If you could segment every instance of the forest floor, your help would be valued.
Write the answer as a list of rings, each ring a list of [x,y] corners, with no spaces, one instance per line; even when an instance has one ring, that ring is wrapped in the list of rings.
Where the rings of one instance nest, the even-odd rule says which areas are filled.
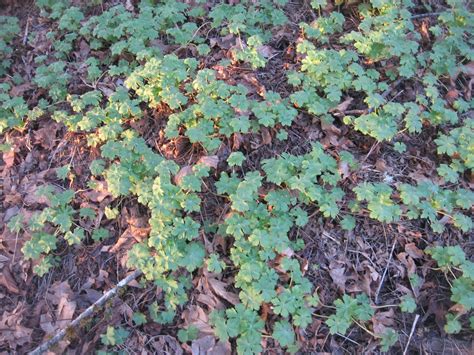
[[[136,153],[123,150],[111,158],[104,156],[103,141],[116,139],[120,150],[127,145],[110,122],[70,124],[92,106],[105,107],[133,71],[141,68],[151,55],[137,55],[128,39],[152,28],[149,18],[120,31],[121,14],[107,18],[114,30],[125,34],[100,36],[99,25],[83,25],[121,3],[132,19],[142,15],[138,1],[104,1],[92,6],[75,0],[65,7],[54,7],[54,1],[20,2],[3,0],[0,15],[18,18],[18,30],[7,40],[3,55],[9,62],[0,81],[10,87],[0,92],[4,116],[25,104],[27,111],[17,114],[21,122],[7,123],[0,138],[0,353],[26,353],[50,338],[139,265],[147,276],[133,282],[53,348],[54,353],[89,353],[100,350],[129,353],[248,353],[237,340],[247,337],[244,329],[233,333],[227,313],[228,338],[219,334],[210,313],[243,303],[263,321],[255,352],[273,354],[298,351],[302,353],[380,353],[384,341],[390,342],[389,353],[472,354],[472,318],[473,278],[461,285],[468,301],[453,299],[453,280],[468,278],[460,272],[474,254],[472,226],[459,228],[451,214],[462,209],[437,207],[436,216],[444,228],[435,233],[427,217],[406,218],[408,206],[381,222],[353,189],[364,182],[390,186],[389,200],[402,201],[398,184],[428,181],[441,189],[434,194],[444,195],[446,190],[472,194],[474,179],[468,163],[449,181],[437,172],[440,164],[449,164],[462,154],[441,155],[436,139],[457,127],[472,128],[472,72],[462,69],[456,77],[440,74],[437,86],[444,105],[459,117],[458,122],[422,122],[423,128],[414,133],[399,128],[394,139],[380,139],[346,122],[343,117],[368,113],[363,90],[343,89],[344,97],[329,111],[330,122],[311,112],[310,102],[301,104],[289,99],[296,89],[288,80],[289,73],[300,68],[305,54],[296,47],[305,38],[302,26],[337,11],[346,19],[340,33],[320,48],[345,49],[340,37],[360,28],[359,1],[343,1],[312,7],[310,1],[262,1],[282,10],[286,18],[281,25],[247,23],[251,15],[242,15],[242,36],[220,31],[226,24],[214,25],[208,14],[216,3],[203,3],[204,14],[189,12],[201,2],[188,0],[183,10],[171,4],[178,15],[171,28],[182,29],[185,23],[197,24],[175,35],[162,29],[144,44],[181,59],[197,58],[197,70],[214,69],[219,82],[246,88],[247,98],[259,103],[271,91],[281,96],[267,107],[286,102],[280,112],[296,112],[290,123],[256,124],[258,113],[249,113],[252,128],[236,132],[207,134],[221,141],[215,149],[212,141],[195,139],[183,117],[175,137],[169,137],[168,117],[201,98],[187,87],[194,77],[177,86],[190,102],[178,105],[142,101],[143,92],[119,97],[114,103],[128,105],[118,126],[135,133],[150,150],[150,160],[163,158],[178,165],[171,186],[179,186],[199,162],[210,169],[189,196],[199,196],[199,209],[189,213],[179,209],[179,218],[189,218],[199,224],[199,233],[189,245],[203,245],[201,263],[189,269],[184,262],[166,273],[167,279],[153,282],[153,268],[160,274],[158,263],[146,270],[146,260],[132,263],[128,251],[169,227],[156,221],[143,186],[154,182],[140,175],[144,157],[130,163],[129,191],[124,192],[122,179],[116,193],[108,187],[120,178],[121,170],[94,173],[93,166],[104,164],[106,169]],[[308,221],[290,227],[286,249],[275,248],[265,264],[279,277],[273,301],[260,301],[261,294],[242,294],[252,283],[243,280],[244,265],[233,247],[239,239],[221,232],[235,215],[246,211],[237,207],[237,193],[220,192],[218,182],[224,172],[243,178],[258,170],[268,177],[250,196],[263,206],[266,194],[288,184],[271,181],[280,171],[265,171],[268,159],[310,154],[316,141],[336,164],[337,186],[343,193],[334,216],[325,215],[322,204],[303,199],[289,203],[292,209],[301,206]],[[296,260],[302,277],[310,282],[313,301],[307,326],[298,326],[296,313],[278,313],[275,298],[293,288],[293,276],[282,260]],[[394,80],[387,72],[398,65],[398,59],[379,62],[362,58],[364,68],[375,67],[388,86],[376,90],[388,102],[412,102],[427,84],[421,79]],[[426,29],[437,25],[438,17],[430,14],[446,11],[448,4],[430,0],[430,11],[417,2],[410,9],[420,48],[418,54],[433,47],[437,37]],[[370,310],[368,318],[348,315],[347,332],[325,322],[343,307],[333,303],[344,295],[353,296],[367,294]],[[461,246],[465,260],[444,269],[426,250],[436,246]],[[153,315],[153,303],[163,312],[169,309],[166,287],[173,288],[171,274],[180,283],[183,276],[191,285],[179,294],[169,322]],[[266,28],[260,35],[264,40],[240,59],[235,53],[252,34],[251,26]],[[52,196],[68,190],[75,192],[64,204],[37,194],[45,184],[51,186]],[[92,91],[101,94],[75,112],[69,95],[78,97]],[[42,235],[53,235],[55,242],[40,239],[37,229],[17,225],[32,220],[39,221]],[[246,161],[230,166],[227,159],[232,152],[242,152]],[[291,212],[276,213],[286,200],[263,208],[282,218]],[[254,6],[264,13],[259,2],[229,1],[230,5]],[[450,315],[460,320],[459,329],[445,328]],[[341,229],[341,216],[350,216],[355,225]],[[473,201],[468,199],[463,216],[470,220]],[[341,160],[341,151],[350,152],[356,163]],[[453,102],[459,98],[470,107],[458,111]],[[112,65],[132,68],[112,75]],[[291,198],[296,199],[296,189],[283,188]],[[170,189],[169,201],[183,192]],[[41,113],[30,120],[34,107],[41,107]],[[391,342],[386,329],[394,330],[397,336]],[[173,258],[173,245],[162,255]],[[92,143],[100,134],[113,137]],[[125,49],[111,49],[120,39]],[[50,216],[34,219],[47,208]],[[305,170],[295,159],[294,171]],[[36,258],[23,256],[28,247]],[[473,155],[472,142],[463,148]],[[353,209],[350,201],[357,201],[361,209]],[[26,243],[36,237],[39,247]],[[403,299],[414,306],[399,307]],[[396,150],[395,139],[406,148]],[[470,62],[458,56],[460,66]],[[153,82],[154,74],[141,81]],[[67,12],[73,6],[82,13]],[[56,70],[51,64],[65,63]],[[95,46],[99,39],[108,45]],[[19,96],[23,101],[7,101]],[[383,197],[375,205],[384,205]]]

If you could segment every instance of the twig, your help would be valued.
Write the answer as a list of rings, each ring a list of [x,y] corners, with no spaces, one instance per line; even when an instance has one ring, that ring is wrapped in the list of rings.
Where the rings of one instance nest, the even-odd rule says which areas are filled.
[[[413,335],[418,321],[420,317],[420,315],[416,314],[411,330],[409,336],[407,343],[404,350],[403,355],[406,355],[408,350],[411,339]]]
[[[65,328],[60,331],[53,337],[47,341],[36,348],[36,349],[29,353],[31,355],[37,355],[42,354],[47,351],[50,347],[54,345],[63,339],[68,329],[74,328],[79,325],[82,320],[92,315],[96,307],[100,307],[106,303],[110,299],[117,294],[120,289],[127,285],[141,275],[143,273],[139,270],[135,270],[135,271],[123,279],[112,289],[108,291],[93,304],[84,311]]]
[[[374,301],[375,304],[378,304],[378,297],[384,282],[384,280],[391,262],[393,255],[394,250],[396,245],[396,239],[395,239],[392,246],[390,254],[389,259],[386,266],[380,283],[376,291]]]
[[[365,162],[372,153],[377,146],[378,146],[380,142],[378,141],[376,141],[372,146],[367,154],[361,162],[361,164],[365,163]]]
[[[430,17],[436,17],[442,14],[441,12],[434,12],[436,13],[431,13],[419,14],[411,16],[412,21],[414,19],[416,19]]]
[[[27,36],[28,38],[29,28],[30,18],[28,17],[26,24],[25,30],[22,43],[24,44],[22,45],[26,45],[28,39]]]
[[[340,333],[337,333],[335,334],[355,344],[360,346],[360,344],[354,340],[353,340],[350,338]]]

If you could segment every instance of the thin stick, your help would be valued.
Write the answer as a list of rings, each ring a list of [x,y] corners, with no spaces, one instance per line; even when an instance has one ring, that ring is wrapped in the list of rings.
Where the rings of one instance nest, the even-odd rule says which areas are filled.
[[[65,328],[60,331],[53,337],[28,354],[33,355],[38,355],[42,354],[47,351],[50,347],[54,345],[63,339],[68,329],[74,328],[84,319],[92,315],[96,307],[100,307],[106,303],[110,299],[117,294],[120,289],[127,285],[141,275],[143,273],[139,270],[135,270],[135,271],[123,279],[112,289],[108,291],[93,304],[84,311]]]
[[[396,238],[393,243],[390,254],[389,259],[386,266],[380,283],[377,289],[375,294],[374,303],[377,304],[378,302],[378,297],[384,282],[385,277],[386,275],[393,256],[393,253],[395,248],[396,242]]]
[[[340,333],[337,333],[335,334],[355,344],[360,346],[360,344],[348,337]]]
[[[436,17],[442,14],[441,12],[436,12],[434,13],[429,13],[413,15],[411,17],[412,21],[414,19],[417,19],[429,17]]]
[[[23,38],[23,45],[26,45],[28,37],[29,29],[30,18],[28,17],[26,24],[25,30]]]
[[[412,327],[410,333],[407,344],[406,345],[404,350],[403,355],[406,355],[408,350],[411,339],[413,335],[418,321],[420,317],[420,315],[416,314]]]

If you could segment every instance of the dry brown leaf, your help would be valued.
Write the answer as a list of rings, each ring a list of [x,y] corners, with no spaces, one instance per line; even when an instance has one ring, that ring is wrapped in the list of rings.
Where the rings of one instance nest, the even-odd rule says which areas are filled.
[[[23,96],[24,93],[29,90],[33,88],[33,84],[30,82],[26,82],[20,85],[14,86],[13,86],[11,90],[10,89],[10,94],[12,97],[19,96]]]
[[[211,288],[216,295],[226,300],[230,303],[234,305],[240,303],[239,297],[234,293],[229,292],[224,289],[227,285],[227,284],[214,278],[210,277],[207,280]]]
[[[199,355],[210,354],[210,350],[215,346],[216,340],[214,336],[210,335],[197,339],[193,341],[192,342],[192,354],[195,355]]]
[[[243,142],[243,136],[239,133],[234,133],[232,137],[232,150],[239,150],[241,145]]]
[[[447,102],[451,105],[458,99],[459,95],[460,94],[458,90],[454,88],[452,88],[446,93],[445,98]]]
[[[126,10],[130,12],[134,12],[135,9],[133,4],[131,0],[126,0],[125,7]]]
[[[340,267],[338,268],[333,268],[329,270],[329,273],[334,282],[342,292],[345,292],[345,284],[347,280],[347,278],[345,275],[345,269],[344,267]]]
[[[85,192],[84,191],[84,196],[89,200],[93,202],[97,202],[99,203],[101,202],[106,198],[112,195],[111,194],[108,190],[106,181],[94,181],[95,183],[95,189]]]
[[[205,156],[201,157],[197,163],[198,164],[202,164],[211,168],[217,169],[218,163],[219,163],[219,159],[217,155],[214,155],[210,156]]]
[[[152,338],[147,342],[155,348],[157,354],[167,354],[182,355],[183,351],[178,341],[174,338],[168,335],[158,335],[151,337]]]
[[[349,177],[350,177],[350,168],[348,163],[344,161],[339,161],[338,166],[338,170],[343,180]]]
[[[192,305],[183,311],[182,316],[184,320],[186,326],[192,325],[198,328],[201,335],[210,335],[214,334],[214,331],[209,323],[209,319],[207,313],[200,306]]]
[[[232,353],[231,346],[231,345],[228,341],[222,342],[224,341],[219,341],[210,349],[209,354],[216,355],[227,355]]]
[[[387,172],[389,169],[386,163],[383,159],[377,159],[376,164],[375,162],[375,167],[378,171],[383,172]]]
[[[281,255],[285,256],[289,258],[291,258],[295,254],[293,250],[290,248],[288,247],[282,251]]]
[[[424,254],[424,252],[418,248],[415,244],[416,243],[409,243],[405,245],[405,250],[409,256],[410,256],[414,259],[423,258]]]
[[[266,127],[262,127],[261,129],[262,137],[262,144],[266,145],[270,145],[272,141],[272,138],[270,132]]]
[[[339,136],[341,134],[341,130],[333,124],[332,123],[328,123],[323,120],[321,120],[321,129],[331,136],[331,135],[335,135]]]
[[[463,66],[462,71],[464,73],[469,76],[469,77],[474,78],[474,61],[472,61],[467,64]]]
[[[63,329],[73,320],[73,316],[76,308],[76,302],[71,300],[66,296],[61,298],[59,302],[58,307],[56,314],[56,322],[55,326],[59,329]]]
[[[7,168],[11,168],[14,164],[15,156],[15,152],[13,148],[12,148],[6,152],[4,152],[2,156],[3,160],[5,163],[5,167]]]
[[[373,329],[375,334],[384,334],[387,327],[392,327],[395,323],[394,316],[394,312],[393,308],[392,308],[387,311],[383,312],[380,311],[375,313],[375,314],[372,318],[373,325]]]
[[[22,319],[24,318],[23,314],[26,310],[25,304],[23,302],[19,302],[16,308],[11,312],[4,311],[0,318],[0,344],[7,344],[12,352],[13,353],[16,348],[25,344],[31,341],[31,337],[33,330],[21,325]]]
[[[266,45],[262,45],[257,48],[257,52],[265,58],[268,58],[266,59],[273,57],[276,52],[271,46]]]
[[[20,291],[8,268],[9,267],[5,267],[1,270],[0,279],[0,285],[6,287],[9,292],[16,294],[20,294]],[[7,260],[9,260],[8,257]]]
[[[339,112],[343,114],[347,110],[351,103],[352,103],[353,99],[352,97],[349,97],[335,107],[330,109],[329,112],[331,113],[335,112]]]
[[[193,173],[193,171],[192,166],[188,165],[182,167],[179,172],[175,175],[174,180],[175,184],[180,185],[184,177]]]
[[[34,134],[34,143],[39,145],[43,147],[44,149],[51,150],[54,145],[55,145],[56,141],[56,136],[59,126],[56,122],[52,121],[51,122],[45,123],[43,127],[39,129],[34,131],[33,136]]]

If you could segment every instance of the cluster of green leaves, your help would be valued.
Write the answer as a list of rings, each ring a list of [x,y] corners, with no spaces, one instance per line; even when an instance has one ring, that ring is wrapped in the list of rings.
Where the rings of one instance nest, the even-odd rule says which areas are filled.
[[[7,69],[10,67],[11,63],[9,56],[13,51],[11,43],[15,36],[20,32],[20,28],[16,17],[4,16],[0,16],[0,76],[5,75]]]
[[[331,334],[339,333],[345,335],[347,331],[354,321],[369,321],[374,314],[374,310],[370,305],[370,301],[366,294],[360,294],[353,298],[345,294],[342,298],[335,301],[334,304],[336,308],[336,312],[329,317],[326,323],[329,327]]]
[[[262,54],[259,52],[259,48],[263,45],[263,41],[259,35],[255,35],[248,38],[246,46],[241,48],[238,48],[234,51],[236,59],[242,61],[250,63],[251,67],[254,69],[265,67],[266,61]]]
[[[467,215],[462,213],[461,210],[469,210],[474,203],[474,192],[464,189],[443,189],[438,185],[430,181],[421,181],[415,186],[410,184],[402,183],[397,186],[398,194],[400,197],[399,202],[393,197],[394,191],[387,183],[369,183],[365,182],[360,184],[354,188],[357,200],[351,207],[352,211],[356,212],[360,210],[359,202],[366,202],[370,217],[382,222],[389,223],[399,221],[402,217],[414,220],[422,218],[428,220],[434,232],[441,233],[444,229],[443,217],[448,217],[448,220],[464,232],[470,231],[473,227],[472,219]]]
[[[9,92],[12,87],[7,83],[0,83],[0,134],[10,128],[15,128],[20,129],[24,127],[27,121],[33,121],[42,115],[44,111],[41,107],[45,105],[42,101],[38,106],[30,110],[24,98],[20,96],[11,96]]]
[[[101,341],[104,345],[108,346],[112,346],[121,345],[125,342],[129,335],[128,331],[121,327],[115,328],[111,326],[108,326],[107,329],[106,333],[101,335]]]
[[[443,177],[447,182],[456,183],[461,175],[466,171],[472,171],[474,168],[474,119],[466,119],[462,126],[450,130],[448,134],[441,134],[435,141],[437,145],[437,150],[439,154],[445,154],[451,158],[450,164],[440,164],[437,170],[439,175]]]
[[[399,219],[401,212],[401,208],[392,201],[391,196],[393,191],[389,185],[384,183],[368,183],[364,182],[353,189],[357,197],[357,201],[367,201],[367,207],[370,212],[370,217],[378,220],[382,222],[387,222],[389,223]]]
[[[112,56],[118,56],[124,53],[129,53],[133,55],[138,59],[151,58],[156,56],[160,56],[161,52],[159,48],[150,44],[153,41],[157,39],[169,29],[184,23],[186,19],[185,13],[189,6],[187,3],[168,0],[157,4],[147,1],[140,2],[137,13],[133,13],[120,4],[111,8],[99,15],[90,17],[78,32],[87,39],[92,49],[96,50],[100,49],[109,48]],[[171,32],[172,37],[179,38],[178,32]],[[186,26],[197,26],[193,23],[186,23],[184,26],[186,32]],[[178,43],[183,41],[177,40]]]
[[[216,184],[218,194],[226,196],[229,200],[233,211],[219,228],[219,234],[233,237],[234,241],[231,251],[231,260],[238,270],[235,279],[235,286],[241,290],[239,296],[242,303],[233,310],[227,310],[227,319],[236,313],[247,312],[254,321],[254,326],[258,329],[248,329],[249,325],[239,326],[219,315],[214,321],[219,338],[237,337],[238,351],[242,353],[253,353],[261,351],[259,344],[261,327],[256,313],[263,303],[271,304],[274,314],[281,316],[281,320],[274,325],[273,336],[281,345],[291,350],[297,348],[293,326],[306,327],[311,321],[311,307],[317,305],[319,299],[311,293],[312,285],[303,275],[299,261],[287,252],[303,248],[302,240],[291,241],[288,234],[294,226],[303,227],[308,221],[307,212],[299,205],[314,202],[328,216],[335,216],[338,212],[337,202],[342,196],[342,190],[334,186],[339,179],[336,160],[324,153],[322,146],[315,143],[311,152],[303,156],[294,156],[286,154],[281,157],[264,161],[262,165],[266,182],[275,185],[262,196],[264,177],[258,172],[251,172],[240,178],[235,172],[230,176],[224,172]],[[277,270],[269,265],[278,260]],[[286,279],[281,275],[289,275]]]
[[[309,113],[329,119],[329,112],[341,103],[345,95],[352,96],[354,92],[362,93],[369,112],[356,117],[348,116],[343,119],[346,124],[353,124],[356,129],[381,141],[393,139],[399,133],[401,121],[410,133],[421,132],[423,120],[434,125],[459,122],[458,115],[473,105],[459,98],[454,104],[455,110],[451,109],[442,96],[442,86],[439,79],[448,74],[452,75],[462,70],[463,66],[458,64],[474,58],[472,47],[473,14],[465,8],[462,2],[449,2],[452,8],[440,15],[441,23],[429,29],[438,37],[432,49],[420,53],[420,35],[415,30],[409,10],[413,5],[411,1],[383,1],[375,0],[359,5],[359,13],[362,19],[356,31],[334,38],[337,33],[342,31],[344,17],[336,12],[324,17],[319,17],[312,25],[302,24],[301,26],[307,38],[298,44],[297,51],[304,56],[300,71],[289,74],[289,82],[301,89],[292,94],[292,101],[300,107],[307,109]],[[421,68],[424,72],[422,79],[425,89],[424,94],[419,94],[414,101],[385,103],[385,98],[382,94],[397,78],[414,79]],[[350,45],[356,49],[331,49],[334,42],[346,47]],[[384,64],[388,61],[399,63],[391,69],[387,70]],[[317,41],[316,46],[307,39]]]
[[[49,97],[55,102],[65,100],[67,93],[67,85],[71,77],[66,70],[66,62],[62,61],[56,61],[49,64],[44,64],[37,67],[35,76],[33,82],[40,88],[47,90]],[[42,57],[38,57],[34,60],[38,63],[42,62],[46,58]]]
[[[104,168],[105,162],[96,164],[98,169],[93,173],[103,175],[107,183],[109,191],[116,197],[135,195],[140,204],[148,207],[150,214],[149,222],[151,231],[148,239],[134,246],[129,252],[128,265],[142,270],[146,278],[154,283],[164,291],[165,297],[164,310],[160,310],[158,304],[153,304],[150,309],[150,314],[156,322],[167,323],[173,320],[177,306],[187,301],[186,289],[190,286],[190,273],[204,265],[205,250],[199,239],[200,223],[192,218],[192,213],[200,211],[201,200],[198,194],[201,190],[201,182],[209,173],[209,167],[204,165],[196,165],[188,173],[179,175],[180,169],[176,163],[167,160],[154,152],[136,132],[129,130],[122,133],[117,140],[110,140],[101,147],[102,157],[110,163]]]
[[[222,80],[218,80],[216,72],[210,69],[203,69],[196,72],[197,60],[190,58],[182,60],[173,55],[168,55],[161,59],[152,59],[144,65],[137,68],[126,80],[127,87],[135,92],[138,97],[152,107],[156,107],[164,103],[170,108],[177,111],[169,116],[165,132],[168,138],[175,138],[181,133],[181,129],[185,128],[184,134],[188,137],[191,143],[199,143],[209,151],[215,151],[221,144],[220,134],[228,138],[235,133],[247,133],[252,129],[257,130],[259,126],[273,127],[278,124],[289,126],[295,117],[297,112],[282,99],[279,94],[272,92],[266,92],[264,101],[251,100],[247,98],[249,92],[244,85],[230,85]]]
[[[268,29],[286,22],[286,17],[279,7],[284,5],[287,1],[263,1],[256,4],[250,1],[236,5],[218,4],[209,9],[198,2],[192,5],[172,0],[163,1],[156,4],[151,1],[141,1],[137,6],[137,11],[133,12],[121,5],[113,6],[97,15],[85,18],[84,9],[71,5],[69,0],[59,1],[39,0],[36,4],[41,10],[43,15],[55,22],[56,31],[47,32],[47,38],[51,40],[54,51],[47,56],[41,55],[35,58],[35,63],[40,64],[36,69],[33,81],[38,87],[44,89],[46,94],[43,98],[51,101],[47,104],[39,104],[41,108],[66,100],[68,92],[68,84],[71,78],[70,72],[76,73],[78,68],[87,72],[86,79],[89,86],[96,87],[98,81],[106,73],[111,76],[128,75],[138,64],[137,60],[163,58],[160,46],[163,37],[167,36],[165,43],[185,45],[191,44],[197,46],[199,54],[207,54],[210,48],[203,38],[198,35],[199,29],[197,24],[208,16],[212,19],[211,27],[236,34],[247,34],[248,38],[248,50],[238,52],[241,59],[250,61],[253,66],[264,66],[264,60],[256,50],[263,40],[268,40],[270,36]],[[10,66],[9,57],[12,51],[11,43],[14,37],[19,31],[18,20],[13,17],[1,17],[0,22],[2,29],[0,33],[0,74]],[[12,106],[19,106],[18,112],[1,117],[0,126],[2,130],[23,125],[25,116],[23,105],[18,105],[19,98],[14,97]],[[89,46],[92,51],[109,51],[111,55],[98,57],[92,52],[84,63],[75,63],[71,52],[75,50],[79,40]],[[66,124],[79,121],[79,117],[72,117],[61,112],[61,120]],[[10,110],[8,99],[2,100],[7,103],[1,107]],[[37,34],[33,30],[29,37],[33,39]],[[213,140],[209,145],[216,145],[217,140]],[[50,109],[55,114],[55,106]],[[94,6],[98,3],[92,3],[87,6]],[[73,123],[71,128],[78,129]],[[172,61],[168,57],[165,62]],[[177,93],[171,91],[170,96]],[[96,119],[101,115],[94,115]],[[166,68],[167,64],[160,68]]]
[[[445,274],[447,279],[453,278],[450,283],[451,289],[451,300],[460,307],[456,308],[456,312],[453,311],[447,314],[446,319],[445,331],[450,334],[459,333],[462,329],[462,325],[460,319],[467,314],[471,314],[469,319],[470,328],[474,330],[474,315],[471,315],[474,308],[474,263],[468,260],[463,250],[458,246],[450,246],[446,247],[436,246],[427,250],[428,254],[435,260],[440,268]]]
[[[344,192],[336,186],[340,179],[337,160],[327,154],[320,143],[314,143],[311,152],[305,155],[299,156],[284,154],[279,158],[267,160],[263,162],[263,168],[267,175],[267,180],[273,183],[291,190],[298,191],[301,202],[306,203],[315,203],[324,216],[334,218],[339,214],[339,210],[338,201],[341,201],[344,196]],[[283,203],[279,200],[279,204]]]
[[[430,222],[432,229],[436,232],[440,233],[445,229],[438,216],[447,216],[454,226],[465,232],[469,232],[473,227],[473,223],[471,217],[459,211],[463,209],[467,211],[474,205],[474,192],[464,189],[444,189],[430,181],[419,182],[417,186],[406,184],[400,184],[398,188],[401,200],[405,204],[406,218],[413,219],[425,218]]]
[[[92,220],[97,216],[94,210],[90,208],[81,208],[77,210],[73,208],[71,204],[75,194],[73,190],[66,190],[59,192],[55,191],[51,185],[46,185],[38,190],[37,195],[48,199],[48,206],[39,213],[35,214],[26,222],[22,214],[18,214],[9,221],[8,228],[14,232],[19,232],[27,229],[31,234],[31,239],[26,242],[22,249],[25,259],[40,260],[39,264],[35,266],[34,272],[40,276],[48,272],[55,264],[55,256],[49,255],[57,249],[58,237],[62,236],[62,238],[70,245],[80,244],[89,234],[92,239],[97,241],[108,237],[108,231],[103,228],[99,228],[93,231],[87,231],[80,226],[80,222],[87,219]]]
[[[13,86],[22,84],[23,80],[18,74],[11,73],[12,83],[5,80],[0,83],[0,134],[11,128],[23,128],[28,120],[34,120],[42,115],[45,102],[40,102],[37,107],[30,110],[27,103],[22,96],[15,96],[10,93]],[[15,37],[20,31],[18,20],[16,17],[4,16],[0,16],[0,77],[7,79],[6,75],[11,65],[11,56],[13,52],[13,41]]]
[[[200,144],[209,152],[215,152],[225,137],[257,131],[262,127],[290,126],[298,113],[289,103],[331,122],[331,112],[348,96],[363,96],[368,113],[343,119],[358,130],[381,141],[394,139],[403,125],[410,134],[420,132],[425,121],[435,125],[459,123],[458,115],[473,106],[459,98],[450,108],[444,99],[441,79],[465,69],[459,64],[472,60],[472,16],[460,2],[451,2],[452,9],[439,15],[440,23],[429,30],[439,39],[424,53],[410,16],[411,1],[373,0],[358,7],[362,19],[357,30],[343,36],[344,16],[336,11],[301,26],[306,38],[296,48],[303,57],[300,70],[288,74],[289,82],[298,88],[287,101],[276,92],[266,92],[261,99],[251,99],[246,86],[228,84],[216,71],[202,68],[198,59],[161,54],[160,43],[195,47],[201,56],[211,49],[199,31],[206,26],[234,36],[247,45],[235,50],[236,59],[248,62],[255,68],[266,66],[259,48],[270,39],[272,28],[288,21],[281,8],[286,0],[241,1],[237,4],[203,5],[202,0],[189,4],[173,0],[140,2],[134,12],[119,4],[86,19],[83,10],[64,1],[38,0],[38,4],[58,28],[47,35],[52,42],[53,54],[34,58],[38,66],[33,81],[44,97],[32,111],[22,97],[11,97],[11,84],[0,84],[0,133],[11,127],[20,127],[49,110],[53,119],[64,124],[71,131],[86,131],[89,146],[100,147],[102,157],[90,165],[91,174],[105,181],[113,198],[133,197],[149,211],[150,234],[147,239],[134,245],[128,256],[128,266],[141,269],[146,278],[163,291],[163,300],[149,305],[150,319],[161,324],[172,322],[179,307],[187,301],[187,291],[191,286],[191,273],[205,266],[216,274],[232,268],[234,284],[239,293],[240,303],[226,310],[212,313],[210,319],[221,340],[235,339],[238,353],[247,354],[262,352],[261,339],[266,328],[258,313],[264,303],[270,306],[276,319],[271,329],[273,338],[291,353],[298,349],[294,328],[308,326],[318,300],[294,253],[304,247],[302,240],[289,238],[295,228],[306,226],[309,217],[305,206],[315,207],[326,218],[341,219],[342,229],[354,229],[356,219],[346,211],[338,162],[354,166],[355,157],[340,151],[338,160],[326,152],[321,144],[315,143],[309,153],[299,156],[286,154],[262,162],[263,173],[233,168],[231,174],[223,172],[216,184],[217,193],[228,200],[231,210],[216,231],[231,240],[230,262],[215,252],[208,256],[200,237],[205,227],[200,224],[202,182],[211,172],[207,165],[181,168],[155,152],[136,131],[125,128],[130,121],[141,117],[143,110],[164,106],[171,111],[164,131],[169,140],[184,134],[192,144]],[[349,204],[351,213],[359,213],[362,205],[367,207],[370,217],[386,224],[404,219],[427,219],[437,233],[448,222],[468,233],[474,224],[466,212],[473,206],[474,193],[463,189],[444,189],[434,183],[400,184],[395,189],[387,183],[362,183],[353,188],[357,199]],[[97,241],[107,236],[107,230],[85,231],[83,220],[96,218],[93,209],[73,209],[74,191],[46,188],[41,192],[49,201],[49,206],[26,222],[20,215],[12,218],[8,225],[15,233],[27,228],[33,237],[23,246],[24,257],[41,261],[34,271],[43,276],[55,262],[53,255],[61,238],[72,246],[89,237]],[[438,173],[451,183],[473,167],[473,120],[465,119],[463,125],[437,137],[438,153],[448,155],[450,162],[439,167]],[[433,249],[433,258],[452,275],[461,275],[453,281],[452,300],[468,311],[472,310],[472,265],[459,250]],[[345,333],[353,323],[368,322],[374,313],[367,296],[348,297],[335,301],[336,311],[327,321],[331,333]],[[383,94],[397,78],[420,80],[425,90],[412,102],[397,101],[386,103]],[[79,66],[90,92],[69,93],[69,81],[77,66],[71,53],[81,40],[92,49],[90,57]],[[16,20],[0,17],[0,73],[8,68],[12,40],[19,30]],[[122,345],[127,335],[123,329],[108,328],[102,340],[106,346]],[[399,337],[390,328],[379,337],[385,352]],[[102,77],[124,80],[114,91],[98,89]],[[227,159],[230,167],[242,166],[245,156],[236,151]],[[197,330],[191,327],[177,334],[183,343],[196,338]],[[458,332],[460,314],[448,316],[447,331]],[[416,307],[414,300],[406,296],[399,307],[410,312]],[[118,208],[106,208],[106,218],[118,218]],[[68,177],[68,165],[56,171],[61,179]],[[327,3],[323,0],[313,0],[316,10]],[[145,315],[133,319],[137,325],[147,320]],[[111,55],[94,57],[97,50]],[[423,77],[417,78],[419,68],[423,68]],[[388,62],[396,64],[387,71]],[[394,146],[402,152],[402,143]]]
[[[213,7],[209,14],[210,19],[212,19],[212,27],[220,29],[221,34],[225,35],[228,34],[253,36],[256,35],[260,36],[264,42],[268,41],[271,36],[271,29],[277,26],[281,26],[287,22],[287,18],[281,7],[287,3],[287,0],[262,0],[257,2],[250,0],[244,0],[235,5],[222,3]]]
[[[345,335],[352,324],[355,323],[359,325],[362,329],[367,330],[360,322],[368,322],[374,315],[374,310],[370,304],[370,300],[366,294],[359,294],[354,298],[344,293],[343,298],[335,300],[334,305],[337,311],[327,319],[326,323],[329,327],[331,334],[340,334]],[[388,351],[390,347],[396,343],[398,339],[398,334],[393,328],[385,328],[382,334],[376,334],[377,338],[380,338],[381,351],[385,352]]]

